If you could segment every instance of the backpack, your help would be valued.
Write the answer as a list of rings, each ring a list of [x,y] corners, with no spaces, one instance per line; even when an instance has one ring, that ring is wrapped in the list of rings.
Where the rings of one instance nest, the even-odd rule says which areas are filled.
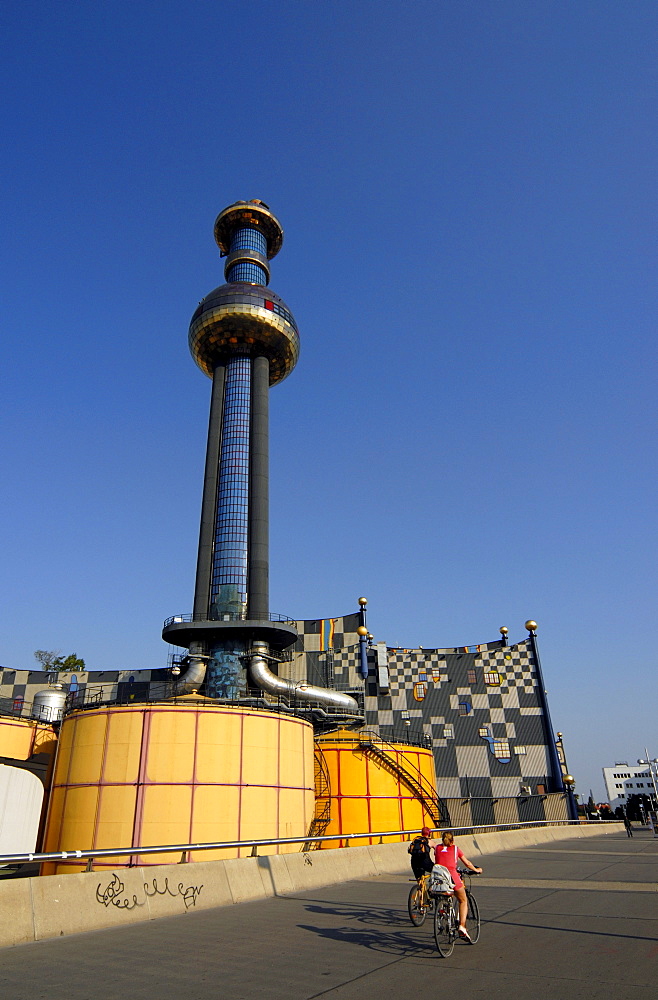
[[[427,838],[422,836],[417,836],[412,842],[407,852],[414,857],[418,858],[430,854],[429,842]]]
[[[428,888],[428,892],[432,895],[452,892],[454,888],[454,883],[451,875],[448,869],[444,866],[436,863],[431,870]]]

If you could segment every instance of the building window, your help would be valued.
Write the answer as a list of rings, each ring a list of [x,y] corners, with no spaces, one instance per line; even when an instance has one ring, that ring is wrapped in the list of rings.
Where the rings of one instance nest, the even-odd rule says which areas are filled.
[[[526,755],[527,751],[525,746],[515,746],[514,749],[514,753],[517,755]]]
[[[476,685],[477,681],[476,669],[468,669],[467,672],[467,682],[472,685]]]
[[[413,691],[413,696],[416,701],[420,701],[424,700],[426,693],[427,685],[422,682],[418,682],[414,684]]]
[[[458,711],[460,716],[466,716],[472,713],[472,707],[470,703],[466,702],[459,702]]]
[[[454,735],[453,726],[451,725],[445,725],[443,735],[445,739],[453,739]]]
[[[499,672],[495,671],[484,672],[484,681],[486,685],[493,686],[499,686],[501,683],[501,678]]]

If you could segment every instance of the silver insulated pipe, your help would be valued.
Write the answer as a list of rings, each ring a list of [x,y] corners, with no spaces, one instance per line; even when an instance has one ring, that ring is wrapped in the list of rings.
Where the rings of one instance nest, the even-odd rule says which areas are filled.
[[[361,711],[355,699],[349,695],[325,688],[308,684],[306,681],[295,681],[275,675],[269,668],[265,658],[268,653],[268,644],[263,642],[253,642],[249,668],[251,680],[254,685],[275,696],[280,696],[318,703],[326,707],[336,708],[351,714],[362,715]]]
[[[199,690],[205,678],[208,657],[200,654],[190,654],[188,657],[188,668],[183,676],[178,679],[174,687],[174,695],[181,695],[195,693]]]

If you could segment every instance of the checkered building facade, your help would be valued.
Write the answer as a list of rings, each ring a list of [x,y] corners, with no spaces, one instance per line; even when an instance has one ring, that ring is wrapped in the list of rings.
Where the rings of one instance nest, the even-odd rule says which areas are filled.
[[[538,696],[537,677],[530,640],[504,647],[500,641],[476,646],[441,649],[405,649],[376,644],[368,649],[369,675],[365,682],[361,675],[357,629],[360,619],[359,612],[332,619],[298,621],[298,640],[277,671],[283,676],[353,693],[363,705],[366,725],[389,740],[412,739],[433,747],[439,794],[448,799],[461,796],[490,798],[516,796],[525,792],[535,794],[549,787],[550,766],[547,749],[548,734]],[[78,692],[78,697],[123,702],[162,698],[171,695],[171,680],[164,670],[83,671],[57,677]],[[34,695],[48,685],[46,676],[38,671],[20,671],[0,668],[0,713],[26,715]]]
[[[368,650],[369,674],[365,684],[359,673],[358,627],[360,620],[359,613],[331,620],[299,622],[294,669],[288,674],[288,664],[281,664],[280,672],[355,693],[363,697],[366,725],[388,740],[412,738],[433,748],[439,793],[448,799],[461,796],[489,798],[517,796],[524,792],[534,794],[550,787],[550,764],[547,747],[551,734],[547,733],[538,693],[537,676],[530,639],[505,647],[501,641],[473,646],[442,649],[406,649],[377,644]]]

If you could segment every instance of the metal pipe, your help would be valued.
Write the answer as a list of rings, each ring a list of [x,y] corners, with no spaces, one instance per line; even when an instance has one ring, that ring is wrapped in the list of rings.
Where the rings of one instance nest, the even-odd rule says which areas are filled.
[[[254,685],[274,695],[297,699],[312,702],[318,702],[323,705],[344,710],[352,714],[363,715],[355,699],[349,695],[325,688],[308,684],[306,681],[295,681],[275,675],[268,667],[265,657],[268,652],[268,644],[263,642],[253,642],[252,647],[249,669],[251,679]]]
[[[205,678],[207,663],[209,657],[196,652],[191,652],[188,658],[189,666],[185,674],[178,679],[174,687],[174,694],[179,695],[195,693],[199,690]]]
[[[267,619],[269,608],[269,559],[268,430],[269,378],[269,360],[264,357],[255,357],[252,362],[251,425],[249,491],[248,607],[248,617]]]
[[[555,737],[550,715],[539,655],[535,628],[537,623],[529,621],[525,623],[529,633],[529,639],[535,665],[537,680],[537,691],[538,699],[541,710],[547,748],[547,755],[550,763],[552,787],[549,791],[563,793],[565,789],[562,777],[562,772],[555,742]]]
[[[214,367],[209,421],[198,552],[194,604],[194,614],[200,618],[206,618],[209,613],[216,512],[216,503],[222,429],[222,415],[225,380],[225,368],[222,363]]]

